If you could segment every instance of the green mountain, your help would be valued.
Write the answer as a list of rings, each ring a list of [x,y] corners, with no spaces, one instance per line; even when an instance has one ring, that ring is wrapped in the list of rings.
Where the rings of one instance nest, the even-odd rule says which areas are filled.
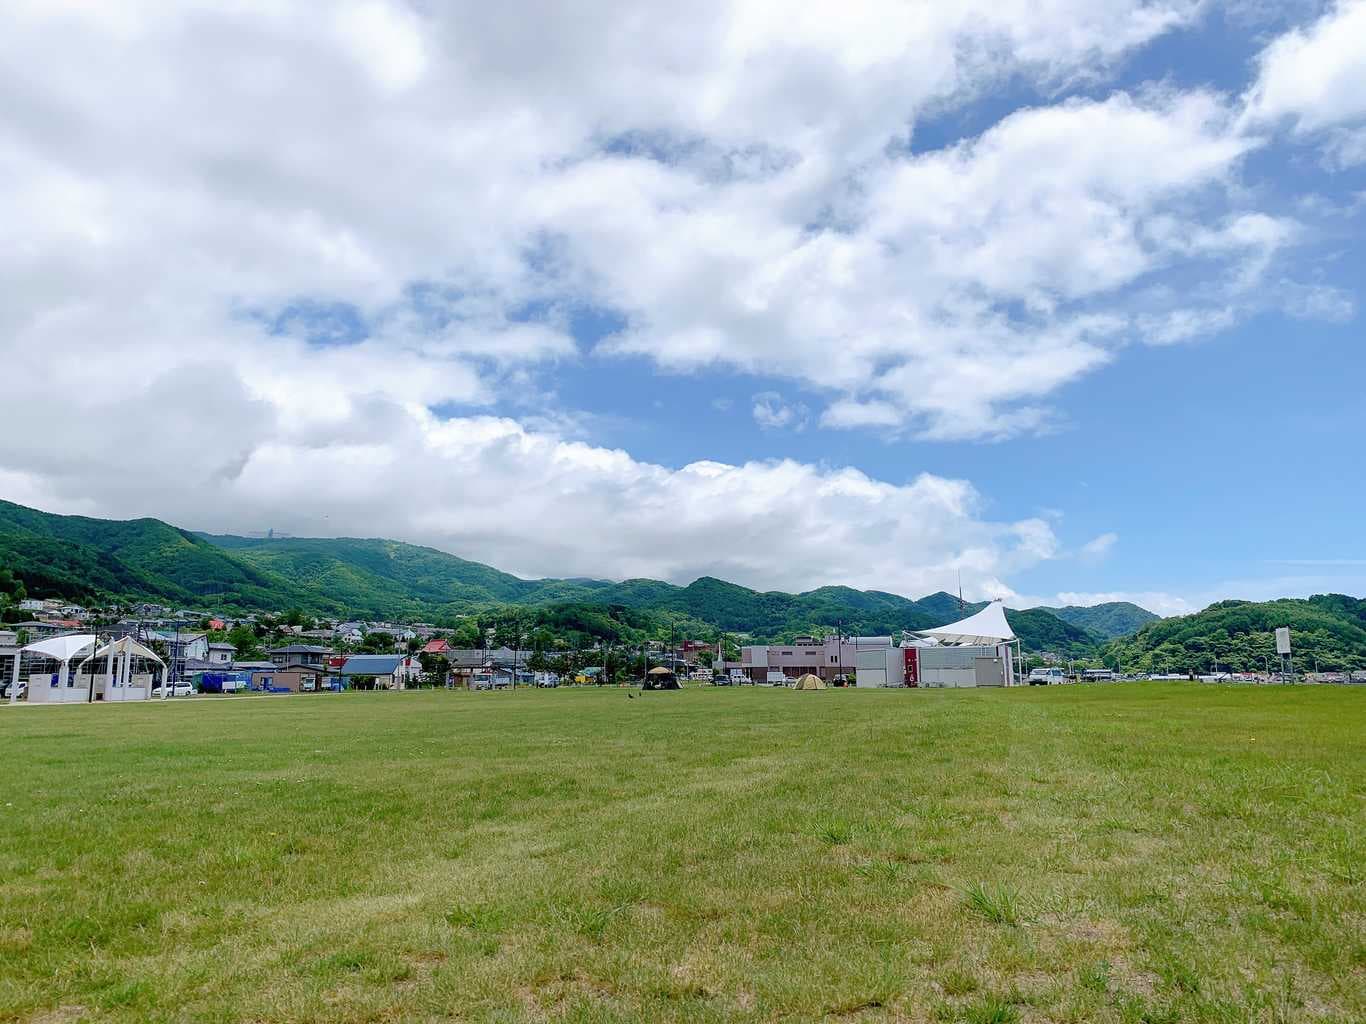
[[[25,583],[29,592],[36,596],[51,595],[90,600],[102,594],[176,603],[223,603],[241,607],[280,607],[304,601],[333,607],[335,603],[307,593],[289,581],[258,570],[203,539],[154,519],[114,521],[48,514],[0,500],[0,563]]]
[[[53,515],[0,501],[0,562],[34,594],[93,600],[101,595],[228,610],[284,610],[290,608],[321,616],[452,621],[455,615],[513,605],[555,610],[549,617],[601,622],[604,609],[618,609],[616,620],[639,620],[637,613],[775,640],[841,624],[849,632],[879,635],[936,626],[982,608],[941,592],[916,601],[890,593],[829,586],[798,594],[758,591],[707,576],[682,587],[654,580],[524,579],[431,548],[380,539],[253,538],[193,534],[152,519],[121,522]],[[1098,637],[1045,611],[1009,612],[1026,647],[1072,653],[1093,650]]]
[[[1316,656],[1321,670],[1366,669],[1366,601],[1342,595],[1330,594],[1301,599],[1284,599],[1258,603],[1232,600],[1219,602],[1196,614],[1162,619],[1144,626],[1133,636],[1114,640],[1105,648],[1105,662],[1127,670],[1166,672],[1209,672],[1217,662],[1220,670],[1255,671],[1278,665],[1274,644],[1274,629],[1289,625],[1297,669],[1312,668]]]
[[[1156,614],[1129,602],[1110,602],[1091,606],[1043,607],[1039,609],[1106,640],[1133,635],[1144,626],[1159,619]]]

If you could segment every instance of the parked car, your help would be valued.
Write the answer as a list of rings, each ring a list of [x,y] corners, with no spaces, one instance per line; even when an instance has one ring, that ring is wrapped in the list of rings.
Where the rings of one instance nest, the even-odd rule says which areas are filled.
[[[170,695],[174,697],[187,697],[195,695],[195,689],[189,682],[177,682],[172,684]],[[163,693],[163,686],[156,686],[151,692],[152,697],[157,698],[161,697]]]
[[[26,697],[27,687],[27,681],[21,680],[17,683],[5,683],[0,689],[0,698],[9,699],[11,687],[16,687],[15,699]]]

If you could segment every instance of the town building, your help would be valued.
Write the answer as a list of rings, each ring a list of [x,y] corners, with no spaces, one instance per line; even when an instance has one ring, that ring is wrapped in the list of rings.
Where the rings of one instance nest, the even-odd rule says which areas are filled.
[[[298,666],[287,668],[273,667],[267,668],[258,668],[250,672],[250,686],[252,690],[299,693],[319,692],[330,687],[332,681],[319,669]]]
[[[409,659],[399,655],[353,655],[346,658],[338,673],[347,688],[405,690],[410,674]]]
[[[221,641],[207,643],[207,660],[211,665],[218,666],[231,665],[236,651],[235,645]]]
[[[741,648],[740,662],[726,662],[723,668],[737,671],[752,683],[781,682],[786,679],[795,679],[805,674],[813,674],[827,682],[853,674],[859,652],[865,650],[882,650],[892,647],[891,636],[849,637],[839,638],[832,636],[827,638],[797,637],[791,645],[750,645]]]
[[[283,668],[301,667],[322,672],[325,667],[326,660],[333,652],[328,648],[316,645],[293,644],[269,650],[268,654],[271,661],[276,667]]]

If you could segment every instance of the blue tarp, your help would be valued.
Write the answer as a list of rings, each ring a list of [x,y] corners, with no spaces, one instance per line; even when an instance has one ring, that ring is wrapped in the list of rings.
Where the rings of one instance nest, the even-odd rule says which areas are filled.
[[[250,673],[240,672],[205,672],[197,674],[198,688],[201,693],[216,693],[233,692],[250,689]]]

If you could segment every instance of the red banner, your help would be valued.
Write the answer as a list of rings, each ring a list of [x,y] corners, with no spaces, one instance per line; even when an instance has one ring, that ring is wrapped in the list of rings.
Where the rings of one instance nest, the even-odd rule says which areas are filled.
[[[919,679],[918,649],[913,647],[903,648],[904,656],[904,682],[907,687],[918,687]]]

